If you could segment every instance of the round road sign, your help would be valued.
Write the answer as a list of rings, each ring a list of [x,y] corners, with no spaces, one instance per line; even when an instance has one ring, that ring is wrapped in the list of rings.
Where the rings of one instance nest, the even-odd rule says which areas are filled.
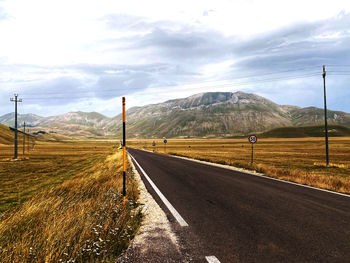
[[[167,140],[165,138],[164,141],[165,145],[167,142]]]
[[[156,144],[154,140],[152,144],[153,147],[157,145]]]
[[[248,139],[251,144],[253,144],[257,142],[257,136],[255,135],[249,135]]]

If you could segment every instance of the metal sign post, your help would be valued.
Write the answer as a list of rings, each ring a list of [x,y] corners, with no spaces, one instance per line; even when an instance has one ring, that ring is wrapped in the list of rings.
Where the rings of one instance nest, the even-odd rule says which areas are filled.
[[[164,152],[166,152],[166,148],[167,140],[165,137],[163,143],[164,141]]]
[[[248,139],[251,144],[252,148],[251,153],[251,166],[253,166],[253,146],[255,142],[256,144],[257,140],[257,136],[255,135],[249,135]]]
[[[153,153],[155,150],[155,148],[156,144],[154,140],[152,144],[153,148]]]

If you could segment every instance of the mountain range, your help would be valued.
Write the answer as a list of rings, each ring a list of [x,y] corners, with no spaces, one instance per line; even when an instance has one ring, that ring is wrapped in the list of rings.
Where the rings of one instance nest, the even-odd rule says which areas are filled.
[[[211,137],[227,137],[244,135],[254,132],[258,133],[279,127],[293,127],[322,124],[324,120],[324,113],[323,109],[312,107],[303,108],[289,105],[279,105],[263,97],[253,94],[244,93],[245,92],[212,92],[196,94],[186,98],[176,99],[156,104],[152,104],[140,107],[133,107],[127,110],[127,138],[134,138]],[[25,121],[32,131],[44,131],[48,133],[55,133],[71,137],[93,138],[106,137],[120,137],[122,129],[122,116],[120,115],[110,118],[96,112],[70,112],[62,115],[46,117],[31,114],[18,114],[19,125]],[[350,127],[350,114],[345,112],[328,110],[328,120],[330,124],[337,124]],[[0,116],[0,123],[14,127],[14,112]]]

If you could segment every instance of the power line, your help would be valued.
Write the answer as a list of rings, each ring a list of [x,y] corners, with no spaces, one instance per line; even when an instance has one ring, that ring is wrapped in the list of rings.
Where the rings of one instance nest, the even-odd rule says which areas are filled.
[[[339,65],[335,64],[332,64],[334,65],[327,65],[327,67],[350,67],[350,65],[343,65],[337,64]]]
[[[254,79],[250,80],[238,81],[240,79],[235,80],[239,82],[233,82],[214,85],[209,85],[197,87],[195,88],[216,88],[232,86],[243,86],[255,84],[259,83],[263,83],[279,81],[313,77],[321,74],[317,72],[307,73],[307,74],[276,77],[270,78],[261,78],[254,75]],[[82,94],[104,92],[107,96],[106,92],[130,91],[131,90],[135,91],[140,90],[145,90],[145,88],[123,88],[107,89],[103,89],[96,91],[80,92],[76,93],[74,92],[69,94]],[[181,87],[177,89],[173,89],[168,92],[172,92],[186,88],[189,85],[182,84],[180,85],[174,85],[154,87],[150,87],[147,89],[158,89],[162,88]],[[36,98],[29,97],[25,97],[26,100],[33,100],[37,101],[50,99],[55,100],[67,100],[67,98],[57,97],[53,98],[43,97],[34,97]],[[207,82],[199,82],[190,85],[199,85],[203,83],[209,83]],[[81,96],[78,98],[90,98],[93,96]],[[55,95],[66,95],[66,93],[55,93]],[[147,92],[152,93],[151,90]],[[233,78],[229,80],[234,80]],[[158,93],[158,91],[155,92]],[[244,78],[239,78],[242,79]]]
[[[232,81],[249,78],[256,78],[258,74],[253,74],[255,75],[246,75],[240,76],[233,78],[226,78],[218,80],[208,80],[197,82],[186,82],[179,84],[183,86],[188,85],[199,85],[205,83],[212,83],[226,81]],[[295,72],[301,71],[305,70],[309,68],[314,68],[317,66],[309,66],[311,67],[307,67],[295,69],[285,70],[283,71],[271,72],[263,74],[259,74],[259,77],[261,77],[273,75],[277,75],[282,73]],[[93,93],[101,91],[115,91],[130,90],[130,88],[117,88],[113,89],[108,89],[106,90],[102,89],[94,91],[90,91],[72,92],[75,94],[80,94]],[[65,94],[67,93],[55,92],[53,93],[45,93],[45,95],[58,95]],[[35,93],[29,92],[31,93],[24,93],[27,95],[41,95],[44,93]],[[178,84],[176,85],[168,85],[164,87],[174,87],[179,86]],[[131,88],[134,90],[140,89],[142,90],[145,88]]]
[[[124,91],[144,91],[141,93],[147,92],[148,94],[159,93],[170,93],[185,90],[189,88],[194,89],[224,88],[232,86],[235,87],[239,87],[264,83],[305,78],[309,78],[321,75],[321,72],[312,72],[301,74],[284,75],[284,73],[295,72],[317,67],[315,66],[308,67],[266,73],[258,75],[248,75],[232,78],[217,80],[210,80],[198,82],[184,83],[177,85],[172,85],[149,87],[146,88],[142,87],[102,89],[91,91],[70,92],[69,94],[82,95],[86,96],[79,96],[79,99],[86,98],[84,99],[93,98],[99,98],[99,94],[103,93],[103,96],[110,96],[117,92],[122,93],[117,96],[122,96]],[[40,93],[41,96],[32,97],[29,95],[34,95],[38,93],[26,93],[30,96],[25,98],[27,101],[42,101],[46,100],[63,101],[69,101],[65,92],[56,92],[54,93],[46,93],[44,94]],[[327,71],[327,74],[337,76],[346,76],[350,75],[350,71],[335,70]],[[56,97],[48,96],[49,95],[56,95]],[[225,83],[221,83],[219,82],[230,81]],[[348,66],[346,65],[336,65],[339,66]],[[157,89],[156,91],[152,91],[152,89]],[[77,101],[77,99],[71,101]]]

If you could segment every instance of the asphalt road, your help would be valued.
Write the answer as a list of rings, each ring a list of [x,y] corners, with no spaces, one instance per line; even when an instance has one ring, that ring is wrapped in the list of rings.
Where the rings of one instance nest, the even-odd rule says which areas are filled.
[[[214,256],[221,262],[350,262],[350,198],[334,194],[259,177],[209,165],[153,153],[132,149],[127,149],[163,194],[188,224],[188,226],[181,227],[139,170],[148,190],[163,209],[172,223],[173,228],[179,237],[183,250],[193,262],[207,262],[204,256]]]

